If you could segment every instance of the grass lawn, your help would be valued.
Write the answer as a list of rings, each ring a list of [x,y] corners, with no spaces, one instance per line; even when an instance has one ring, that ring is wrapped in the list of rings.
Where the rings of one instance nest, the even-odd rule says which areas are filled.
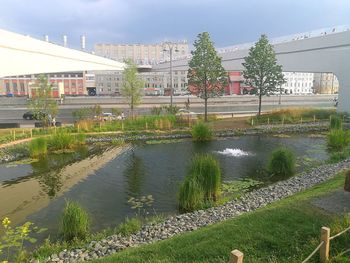
[[[289,263],[296,262],[301,263],[304,258],[308,256],[319,243],[320,230],[323,225],[331,228],[331,236],[350,225],[350,220],[343,216],[331,215],[309,203],[313,198],[326,194],[342,187],[344,183],[344,174],[338,174],[334,179],[301,193],[258,210],[221,223],[210,226],[163,241],[137,248],[131,248],[108,257],[94,261],[95,263],[126,262],[229,262],[229,254],[232,249],[239,249],[245,254],[243,263],[252,262],[284,262]],[[333,256],[346,249],[350,249],[350,232],[336,239],[331,242],[331,252]],[[346,258],[331,261],[341,263],[350,262],[350,252]],[[317,262],[318,254],[309,262]]]

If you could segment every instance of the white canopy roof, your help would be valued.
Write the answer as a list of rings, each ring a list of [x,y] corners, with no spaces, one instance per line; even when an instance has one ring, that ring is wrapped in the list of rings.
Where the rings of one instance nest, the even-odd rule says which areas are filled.
[[[68,48],[55,44],[0,29],[0,77],[20,75],[60,72],[82,71],[91,70],[123,70],[125,64],[98,56],[89,53]]]

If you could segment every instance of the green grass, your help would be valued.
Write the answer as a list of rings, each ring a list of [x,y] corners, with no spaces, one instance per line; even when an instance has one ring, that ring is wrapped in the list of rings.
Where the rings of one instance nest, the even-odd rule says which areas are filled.
[[[128,236],[139,231],[141,229],[142,225],[142,220],[139,218],[130,218],[132,219],[127,218],[126,217],[125,222],[121,223],[116,229],[116,233],[118,233],[124,236]]]
[[[213,137],[213,133],[210,127],[206,124],[202,122],[199,122],[193,126],[191,133],[194,140],[197,141],[208,141],[212,139]]]
[[[340,116],[336,115],[331,115],[330,118],[330,129],[342,129],[342,120]]]
[[[267,166],[267,169],[270,174],[274,176],[281,177],[287,177],[292,176],[295,172],[295,166],[296,162],[294,154],[292,151],[286,148],[281,148],[272,152],[270,159]]]
[[[341,151],[345,148],[350,145],[350,132],[340,129],[333,129],[335,130],[331,130],[327,136],[327,147],[332,151],[337,151],[337,152]]]
[[[34,139],[28,144],[30,157],[32,158],[36,158],[41,157],[47,154],[47,140],[44,138],[39,138],[41,137]]]
[[[202,208],[204,201],[204,193],[202,188],[194,176],[187,176],[184,181],[181,185],[179,191],[179,195],[178,199],[179,205],[180,210],[186,212],[193,211]]]
[[[83,240],[87,237],[89,233],[90,221],[89,215],[87,213],[77,202],[67,201],[64,209],[62,215],[60,224],[59,233],[63,240],[67,241],[71,241],[74,239],[78,239]]]
[[[122,262],[223,262],[229,262],[229,254],[232,249],[240,249],[245,255],[244,263],[271,262],[299,263],[310,254],[319,243],[320,227],[325,226],[331,227],[331,235],[335,234],[350,224],[349,220],[343,217],[329,214],[309,203],[314,198],[343,187],[344,181],[344,174],[339,174],[335,178],[308,190],[253,212],[245,214],[230,220],[210,226],[163,241],[137,248],[128,249],[111,256],[93,262],[97,263]],[[350,240],[350,233],[331,242],[331,252],[332,256],[341,250],[349,248]],[[336,262],[349,262],[350,258],[346,256],[343,261],[333,261]],[[317,262],[317,256],[309,262]]]
[[[76,138],[70,133],[62,131],[60,131],[55,134],[51,135],[51,136],[49,139],[49,148],[52,150],[63,150],[72,149],[74,146],[76,142]]]

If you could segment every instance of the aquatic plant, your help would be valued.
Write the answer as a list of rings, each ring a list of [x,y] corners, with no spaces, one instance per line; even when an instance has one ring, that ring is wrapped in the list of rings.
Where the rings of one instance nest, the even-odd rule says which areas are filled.
[[[47,140],[44,138],[40,137],[32,140],[29,144],[29,153],[31,158],[38,158],[43,156],[47,154]]]
[[[49,148],[53,150],[64,150],[71,149],[74,147],[76,138],[71,134],[67,132],[61,131],[60,131],[55,134],[51,135],[51,136],[49,139]]]
[[[142,222],[140,218],[130,218],[132,219],[126,218],[124,222],[117,226],[116,231],[117,233],[122,235],[124,236],[128,236],[137,232],[141,229],[142,225]]]
[[[330,150],[335,151],[340,151],[342,150],[350,144],[350,135],[348,131],[345,131],[341,129],[333,129],[335,130],[331,130],[327,136],[327,145]]]
[[[204,202],[204,194],[203,190],[201,186],[198,182],[195,177],[191,176],[187,176],[184,181],[181,185],[179,191],[178,199],[180,211],[187,212],[193,211],[202,207]]]
[[[202,122],[199,122],[193,126],[191,133],[194,140],[197,141],[208,141],[212,139],[213,135],[213,133],[210,127],[206,124]]]
[[[71,201],[67,201],[64,209],[62,214],[59,229],[59,233],[63,240],[67,241],[71,241],[74,239],[78,239],[82,240],[86,238],[89,233],[90,223],[90,219],[88,213],[76,202]]]
[[[80,134],[77,134],[75,138],[76,144],[83,145],[86,143],[86,135],[82,133],[78,133]]]
[[[295,171],[295,164],[296,162],[295,157],[292,151],[286,148],[281,148],[276,150],[271,154],[270,159],[268,163],[267,169],[270,174],[274,176],[283,177],[287,177],[293,175]]]
[[[218,162],[212,155],[206,154],[197,154],[192,160],[189,173],[192,177],[193,175],[203,190],[204,194],[205,201],[216,201],[216,200],[220,193],[221,177],[221,172],[220,167]]]
[[[330,118],[330,129],[338,129],[336,130],[342,129],[342,119],[337,115],[331,115]]]

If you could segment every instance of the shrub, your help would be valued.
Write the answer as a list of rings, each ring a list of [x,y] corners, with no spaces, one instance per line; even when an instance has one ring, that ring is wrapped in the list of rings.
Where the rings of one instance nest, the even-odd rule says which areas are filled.
[[[293,153],[289,149],[285,148],[281,148],[274,151],[271,155],[267,168],[270,173],[275,176],[287,177],[293,175],[295,171],[295,157]]]
[[[81,133],[77,135],[76,136],[76,143],[80,145],[84,145],[86,142],[86,135]]]
[[[126,218],[125,222],[120,224],[117,228],[116,231],[118,233],[124,236],[128,236],[137,232],[141,229],[142,225],[142,223],[140,219],[138,218],[131,218],[133,219]]]
[[[49,147],[54,150],[64,150],[73,148],[73,147],[75,144],[75,139],[73,135],[69,133],[62,131],[60,131],[55,134],[52,135],[49,140]]]
[[[33,139],[29,144],[29,152],[31,157],[33,158],[37,158],[47,154],[47,142],[45,138],[35,138],[37,139]]]
[[[221,173],[219,164],[217,160],[212,156],[208,154],[203,155],[197,155],[193,158],[190,169],[190,174],[195,177],[197,181],[200,185],[203,190],[204,194],[205,201],[216,201],[216,199],[220,193],[221,177]]]
[[[337,115],[331,115],[330,118],[330,128],[333,129],[342,129],[342,119]]]
[[[207,125],[201,122],[193,126],[191,133],[194,140],[199,141],[207,141],[212,139],[213,135],[211,128]]]
[[[184,181],[180,187],[178,201],[179,199],[179,206],[180,210],[186,212],[190,212],[201,208],[203,204],[204,200],[204,193],[202,188],[194,176],[187,176]]]
[[[61,219],[59,230],[61,237],[66,241],[71,241],[74,239],[78,239],[82,240],[86,238],[89,232],[90,221],[88,213],[80,206],[77,202],[67,201]]]
[[[330,150],[335,151],[340,151],[344,149],[345,147],[349,145],[350,141],[350,139],[349,132],[339,129],[335,129],[337,130],[331,130],[329,134],[327,136],[327,145]]]

